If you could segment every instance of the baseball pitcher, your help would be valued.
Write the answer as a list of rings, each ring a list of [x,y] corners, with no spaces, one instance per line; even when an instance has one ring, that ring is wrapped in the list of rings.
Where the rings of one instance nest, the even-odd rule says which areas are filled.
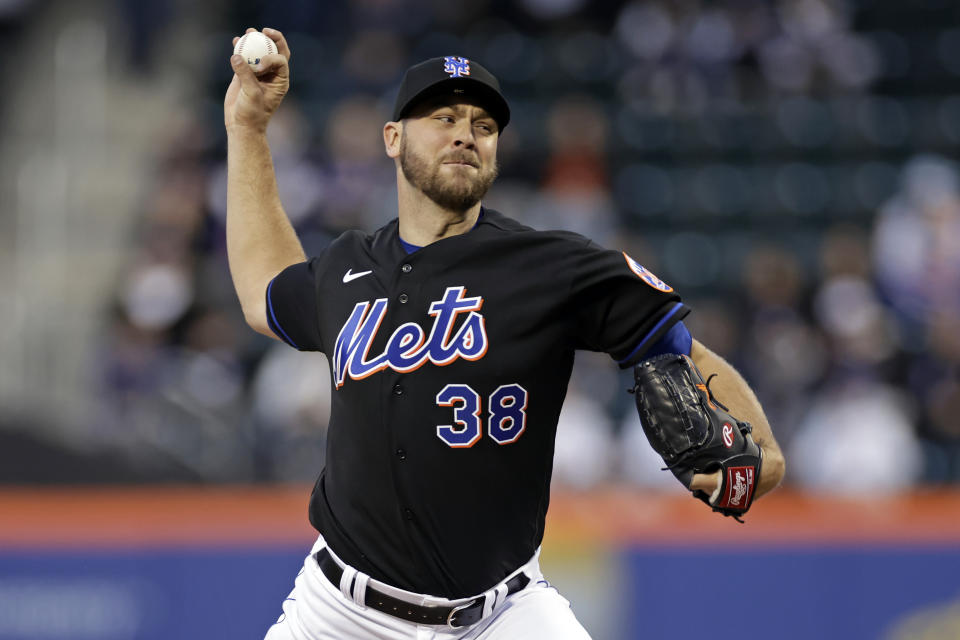
[[[281,32],[265,29],[278,48],[253,68],[237,55],[229,60],[235,73],[224,102],[228,147],[228,251],[232,277],[247,321],[253,329],[303,351],[323,351],[329,358],[334,388],[326,459],[310,498],[309,518],[319,535],[267,640],[535,639],[578,640],[589,638],[565,599],[543,578],[538,561],[548,504],[556,426],[577,349],[607,352],[620,367],[634,369],[636,404],[649,440],[682,484],[715,511],[740,519],[757,497],[774,488],[783,476],[784,460],[757,400],[736,370],[691,337],[682,320],[688,312],[676,291],[629,255],[604,248],[573,232],[535,230],[483,205],[482,199],[496,177],[498,137],[510,121],[510,109],[496,78],[475,61],[455,55],[427,60],[405,71],[390,120],[382,128],[385,153],[396,164],[398,218],[372,233],[349,231],[308,259],[281,206],[265,132],[288,87],[290,49]]]

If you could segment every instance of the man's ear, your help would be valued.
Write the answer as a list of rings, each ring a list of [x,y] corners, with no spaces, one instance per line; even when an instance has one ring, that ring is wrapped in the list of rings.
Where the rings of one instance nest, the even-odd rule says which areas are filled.
[[[401,141],[403,128],[402,122],[391,121],[386,123],[383,129],[383,133],[386,155],[391,158],[397,158],[400,154]]]

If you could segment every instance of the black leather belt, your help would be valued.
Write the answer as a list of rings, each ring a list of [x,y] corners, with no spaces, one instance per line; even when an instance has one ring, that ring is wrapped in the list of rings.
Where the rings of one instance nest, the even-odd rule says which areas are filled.
[[[447,625],[451,627],[462,627],[471,625],[481,620],[483,612],[485,597],[481,596],[458,606],[430,606],[413,604],[388,595],[368,586],[365,595],[365,605],[389,615],[419,624],[440,625]],[[315,557],[322,572],[332,584],[339,588],[343,571],[325,547],[316,553]],[[531,580],[522,571],[506,582],[508,596],[524,588]]]

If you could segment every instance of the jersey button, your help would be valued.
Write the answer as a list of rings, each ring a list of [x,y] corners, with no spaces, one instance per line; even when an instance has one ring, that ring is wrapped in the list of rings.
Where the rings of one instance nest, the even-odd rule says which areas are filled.
[[[400,460],[405,460],[407,456],[407,455],[404,449],[400,448],[396,449],[396,454]]]
[[[401,293],[398,297],[399,302],[404,304],[408,302],[408,295],[404,293]]]
[[[408,263],[406,263],[402,265],[401,269],[403,273],[409,273],[412,269],[412,265]]]
[[[404,392],[404,388],[400,385],[398,384],[393,387],[393,391],[394,395],[401,396]]]
[[[409,508],[405,508],[403,512],[406,520],[411,521],[414,519],[414,513]]]

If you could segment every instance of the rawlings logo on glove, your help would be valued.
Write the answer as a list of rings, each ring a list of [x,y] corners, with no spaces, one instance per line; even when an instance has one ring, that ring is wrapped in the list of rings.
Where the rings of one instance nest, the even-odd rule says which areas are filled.
[[[643,429],[651,445],[682,484],[689,489],[694,474],[721,471],[721,483],[713,495],[694,490],[693,495],[708,504],[714,510],[737,519],[749,509],[753,499],[762,461],[762,451],[751,436],[752,428],[749,423],[736,420],[712,394],[698,369],[688,356],[665,354],[642,362],[633,368],[636,386],[632,389]]]
[[[724,507],[742,507],[749,504],[751,499],[754,485],[754,469],[751,467],[737,467],[727,469],[727,480],[726,484],[728,488],[726,495],[722,496],[717,505]],[[745,496],[748,500],[741,502]]]

